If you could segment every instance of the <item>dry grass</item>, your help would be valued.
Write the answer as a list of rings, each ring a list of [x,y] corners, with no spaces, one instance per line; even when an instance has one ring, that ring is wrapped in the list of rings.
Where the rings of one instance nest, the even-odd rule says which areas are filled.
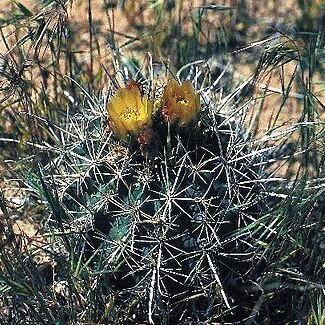
[[[287,160],[278,159],[273,166],[274,175],[284,177],[292,187],[294,195],[288,195],[280,212],[272,211],[261,221],[286,234],[288,243],[283,243],[281,236],[270,243],[260,241],[262,245],[270,245],[268,249],[269,265],[276,284],[279,274],[283,271],[282,277],[298,284],[314,280],[314,268],[305,276],[305,269],[300,265],[299,251],[306,258],[315,254],[310,247],[310,240],[318,230],[317,210],[322,180],[323,145],[322,136],[325,97],[323,76],[315,69],[303,70],[303,66],[311,67],[308,36],[295,34],[296,28],[315,28],[321,16],[315,8],[319,1],[304,10],[298,7],[298,1],[245,1],[246,9],[240,6],[238,0],[220,1],[218,5],[229,6],[236,9],[219,11],[211,7],[203,9],[202,16],[198,16],[198,6],[209,6],[208,1],[176,1],[176,7],[170,10],[163,7],[148,5],[148,1],[123,1],[114,9],[103,10],[103,0],[91,0],[91,11],[88,0],[73,0],[67,7],[67,11],[62,9],[40,12],[38,18],[42,18],[50,30],[59,27],[68,27],[69,35],[63,35],[62,44],[53,49],[49,47],[49,39],[43,35],[35,40],[29,40],[10,50],[25,35],[40,22],[34,16],[2,28],[3,37],[0,41],[0,52],[3,57],[18,60],[13,66],[17,68],[19,77],[28,84],[26,96],[22,101],[19,92],[12,95],[0,104],[0,137],[11,138],[13,142],[0,142],[2,153],[0,164],[0,185],[4,192],[9,215],[0,214],[0,227],[8,221],[17,242],[13,247],[23,256],[28,257],[40,268],[46,268],[51,260],[47,254],[43,254],[42,247],[50,247],[49,236],[45,238],[42,232],[45,213],[39,206],[28,206],[29,202],[20,204],[25,198],[24,192],[11,190],[14,183],[6,183],[15,174],[8,174],[10,164],[2,164],[3,159],[9,160],[34,155],[33,143],[51,142],[56,125],[60,125],[60,113],[75,97],[81,101],[75,105],[83,105],[84,96],[87,92],[97,99],[121,76],[116,62],[124,62],[131,58],[145,68],[150,58],[158,70],[163,66],[165,78],[189,60],[200,59],[204,62],[209,59],[218,65],[217,74],[226,70],[226,75],[232,86],[246,82],[252,77],[247,93],[241,100],[249,102],[246,123],[255,142],[268,140],[270,145],[282,143],[292,146],[280,146]],[[0,13],[0,17],[11,15],[18,10],[14,0],[5,0]],[[300,55],[298,59],[277,59],[276,54],[292,50]],[[308,154],[300,153],[293,158],[297,150],[318,151],[318,157],[309,160]],[[21,0],[36,15],[35,0]],[[295,271],[298,264],[302,273],[293,280],[293,275],[285,272]],[[80,90],[70,79],[76,80],[85,90],[80,97]],[[7,233],[3,233],[0,244],[8,242]],[[315,102],[307,98],[309,94],[315,94]],[[271,57],[274,50],[273,62],[266,63],[267,58]],[[279,196],[283,198],[286,192],[281,190]],[[315,122],[319,123],[314,127],[307,128]],[[271,296],[262,298],[273,301]],[[56,292],[54,282],[52,291]],[[277,42],[282,44],[278,49]],[[116,52],[120,55],[117,61]]]

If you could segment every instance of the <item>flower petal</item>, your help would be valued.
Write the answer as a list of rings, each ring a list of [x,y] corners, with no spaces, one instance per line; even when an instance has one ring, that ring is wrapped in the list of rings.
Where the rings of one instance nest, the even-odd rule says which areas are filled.
[[[189,123],[196,118],[198,113],[200,109],[200,96],[196,93],[192,84],[190,81],[186,81],[181,85],[178,84],[177,81],[172,79],[168,81],[164,91],[163,98],[164,102],[162,112],[163,118],[168,120],[172,124],[177,122],[180,126],[185,125]]]
[[[152,102],[148,100],[147,96],[142,97],[138,86],[134,84],[130,84],[125,88],[119,89],[109,103],[107,107],[111,125],[113,130],[121,140],[125,141],[127,139],[127,135],[130,134],[137,136],[143,129],[147,128],[151,125],[152,117]]]

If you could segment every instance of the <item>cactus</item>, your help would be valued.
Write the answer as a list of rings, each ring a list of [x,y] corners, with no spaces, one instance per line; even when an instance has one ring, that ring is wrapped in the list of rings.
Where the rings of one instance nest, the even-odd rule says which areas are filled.
[[[38,186],[57,199],[51,203],[48,196],[43,196],[54,216],[52,226],[70,232],[71,243],[84,242],[81,259],[86,267],[99,276],[105,285],[102,289],[103,299],[111,301],[103,313],[109,323],[146,322],[158,324],[178,324],[188,321],[196,322],[229,319],[248,316],[238,298],[238,289],[245,281],[245,276],[252,271],[252,264],[256,254],[254,241],[250,234],[243,231],[240,237],[232,234],[255,221],[258,215],[266,205],[260,180],[265,176],[263,170],[263,152],[251,148],[249,140],[243,133],[243,123],[236,121],[235,114],[222,114],[216,109],[220,102],[215,99],[213,87],[206,88],[196,79],[196,91],[190,79],[181,83],[172,78],[164,86],[154,90],[153,80],[131,81],[110,93],[106,101],[88,100],[88,109],[69,118],[56,144],[50,146],[51,156],[47,163],[39,163],[39,179],[31,178],[27,181],[34,187]]]

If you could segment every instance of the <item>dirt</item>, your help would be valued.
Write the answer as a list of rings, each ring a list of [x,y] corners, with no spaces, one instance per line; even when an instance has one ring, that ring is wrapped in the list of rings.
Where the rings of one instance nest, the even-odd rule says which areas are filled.
[[[62,17],[68,20],[72,30],[70,44],[72,51],[80,51],[79,60],[89,62],[92,58],[94,67],[101,65],[108,66],[113,54],[107,46],[107,37],[114,37],[119,44],[124,44],[134,37],[138,36],[139,30],[133,26],[145,25],[148,31],[166,31],[169,27],[169,20],[164,20],[157,23],[154,8],[146,6],[144,0],[135,2],[130,0],[125,1],[123,11],[120,6],[123,1],[119,1],[119,6],[108,14],[104,14],[102,0],[92,0],[92,19],[96,26],[104,31],[94,37],[98,45],[89,47],[90,37],[88,27],[89,12],[88,7],[88,0],[76,0],[69,5],[67,15],[62,12]],[[256,134],[264,134],[274,121],[277,126],[290,127],[300,117],[303,109],[303,98],[300,98],[299,90],[295,85],[293,91],[294,95],[289,98],[275,122],[276,112],[283,98],[282,86],[289,84],[292,74],[296,68],[295,64],[287,64],[286,66],[274,70],[270,73],[266,73],[256,82],[255,94],[256,100],[255,105],[260,107],[259,126]],[[251,0],[246,2],[248,19],[254,19],[255,23],[245,31],[246,40],[254,49],[265,45],[254,44],[255,41],[265,37],[264,33],[268,28],[281,29],[291,24],[294,30],[294,23],[302,14],[297,5],[297,1],[257,1]],[[244,80],[251,76],[256,66],[256,62],[248,64],[249,59],[243,50],[240,62],[231,65],[237,81]],[[15,233],[22,234],[27,240],[33,241],[37,236],[38,230],[32,220],[17,220],[13,225]],[[226,15],[217,14],[211,9],[207,15],[203,25],[203,33],[208,33],[216,24],[231,19]],[[182,28],[189,26],[190,15],[201,5],[207,5],[207,1],[197,0],[193,2],[185,1],[182,10],[184,17]],[[0,16],[7,14],[15,7],[15,0],[3,0]],[[154,60],[158,60],[161,53],[158,48],[152,45],[152,37],[141,39],[153,52]],[[11,28],[3,28],[4,35],[10,35],[10,44],[15,44],[15,31]],[[219,1],[218,4],[238,8],[241,2],[232,0],[233,1]],[[323,89],[324,85],[314,85],[313,90],[321,93],[320,101],[325,102]],[[35,5],[35,0],[19,0],[32,11]],[[7,51],[4,42],[0,41],[0,53],[5,55]],[[181,8],[177,8],[171,14],[170,18],[176,18]],[[268,90],[265,99],[258,99],[267,86]],[[236,26],[239,32],[245,26],[239,22]],[[161,41],[158,33],[154,41],[159,45]],[[316,76],[314,82],[324,81],[320,76]],[[121,48],[122,53],[128,54],[127,47]],[[26,43],[26,49],[32,51],[31,44]],[[136,54],[143,60],[143,53]],[[130,48],[136,48],[137,40]],[[201,37],[201,41],[205,42],[207,38]],[[0,165],[0,175],[4,172]],[[88,54],[91,49],[93,55]],[[55,22],[55,15],[52,20]],[[299,40],[294,41],[299,44]]]

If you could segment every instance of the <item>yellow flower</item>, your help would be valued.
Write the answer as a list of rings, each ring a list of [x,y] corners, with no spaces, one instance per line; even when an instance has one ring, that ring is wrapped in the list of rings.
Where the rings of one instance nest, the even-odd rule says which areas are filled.
[[[144,130],[151,125],[152,119],[152,109],[153,105],[152,101],[148,100],[147,96],[142,96],[136,82],[132,81],[126,88],[119,89],[116,94],[108,104],[108,111],[111,127],[116,134],[121,140],[126,141],[129,134],[137,136]]]
[[[193,86],[190,81],[185,81],[181,86],[174,79],[169,80],[165,88],[163,96],[163,105],[162,114],[164,118],[172,124],[176,122],[181,126],[185,125],[192,121],[196,119],[200,109],[200,99],[199,94],[196,93]]]

